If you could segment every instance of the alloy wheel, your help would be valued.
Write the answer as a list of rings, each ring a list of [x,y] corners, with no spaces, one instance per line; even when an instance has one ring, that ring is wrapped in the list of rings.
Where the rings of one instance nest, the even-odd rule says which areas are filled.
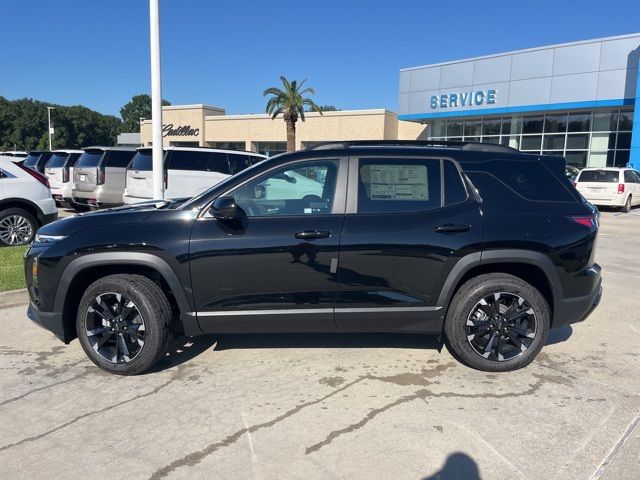
[[[20,215],[10,215],[0,220],[0,240],[7,245],[21,245],[27,243],[31,238],[33,234],[33,227],[27,218]]]
[[[144,345],[146,332],[144,320],[139,310],[133,302],[124,295],[119,293],[108,292],[97,296],[88,307],[85,318],[85,326],[87,337],[92,347],[101,357],[114,364],[130,362],[136,358]]]
[[[466,321],[465,332],[468,342],[477,354],[487,359],[500,362],[511,360],[523,354],[531,345],[536,335],[537,322],[534,310],[526,300],[518,295],[506,292],[497,292],[489,295],[480,300],[472,309]]]

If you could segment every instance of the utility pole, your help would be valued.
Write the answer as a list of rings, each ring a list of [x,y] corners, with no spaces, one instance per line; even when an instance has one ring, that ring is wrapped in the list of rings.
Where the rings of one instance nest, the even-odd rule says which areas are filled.
[[[51,124],[51,110],[52,110],[56,109],[53,107],[49,107],[48,105],[47,109],[48,117],[48,127],[49,147],[49,151],[52,151],[52,136],[54,132],[54,130]]]
[[[151,63],[152,123],[152,157],[153,199],[164,199],[163,145],[162,126],[162,103],[161,80],[161,64],[160,47],[159,0],[150,0],[150,41]]]

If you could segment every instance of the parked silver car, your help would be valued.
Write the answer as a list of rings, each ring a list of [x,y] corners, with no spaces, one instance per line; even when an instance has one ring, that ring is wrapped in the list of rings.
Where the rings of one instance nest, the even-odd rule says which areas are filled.
[[[45,174],[48,178],[52,196],[53,196],[57,204],[68,208],[72,206],[73,174],[73,169],[78,159],[84,151],[81,150],[56,150],[48,161],[45,167]]]
[[[120,147],[89,147],[84,149],[75,166],[73,174],[74,184],[72,195],[73,202],[80,205],[86,205],[96,208],[121,205],[125,186],[126,168],[135,154],[135,149]]]

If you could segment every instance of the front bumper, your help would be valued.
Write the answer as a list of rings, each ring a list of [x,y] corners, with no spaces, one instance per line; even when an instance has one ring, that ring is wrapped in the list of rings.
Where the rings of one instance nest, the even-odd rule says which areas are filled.
[[[69,328],[63,323],[62,313],[50,312],[43,312],[39,310],[37,306],[30,302],[27,313],[28,318],[39,326],[51,332],[60,340],[67,344],[76,337],[75,332],[71,332]]]

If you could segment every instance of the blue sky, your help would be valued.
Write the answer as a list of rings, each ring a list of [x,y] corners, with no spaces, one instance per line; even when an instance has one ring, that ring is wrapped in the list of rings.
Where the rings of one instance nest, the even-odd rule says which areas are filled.
[[[205,0],[160,0],[163,74],[163,96],[174,104],[204,103],[225,108],[228,113],[260,113],[264,111],[263,89],[279,83],[278,77],[283,74],[291,79],[305,79],[318,91],[314,99],[320,104],[332,104],[342,109],[377,108],[397,109],[398,72],[400,68],[551,44],[640,31],[640,2],[636,1],[477,1],[437,2],[425,0],[369,1],[351,0],[281,1]],[[118,114],[120,108],[134,94],[150,92],[148,0],[23,0],[3,2],[0,36],[0,95],[12,99],[27,97],[67,105],[82,104],[104,113]]]

